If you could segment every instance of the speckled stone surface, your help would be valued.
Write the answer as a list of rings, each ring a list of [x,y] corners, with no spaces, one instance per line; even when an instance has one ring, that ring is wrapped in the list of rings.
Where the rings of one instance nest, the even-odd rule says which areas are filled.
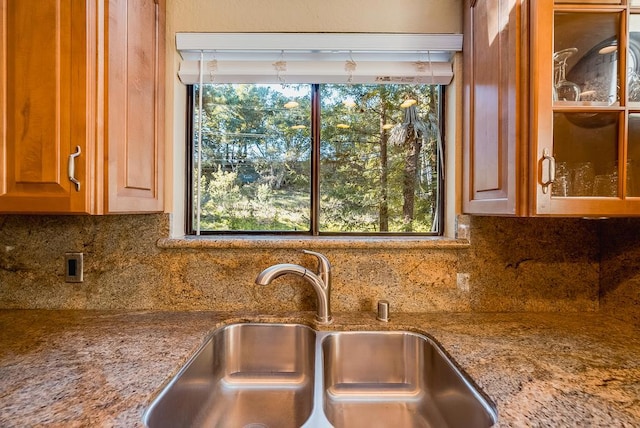
[[[600,231],[601,251],[601,257],[600,268],[601,272],[600,297],[600,307],[602,311],[614,316],[631,322],[640,327],[640,219],[611,219],[604,222]]]
[[[255,286],[254,279],[262,269],[277,263],[296,263],[315,269],[315,258],[301,254],[303,248],[320,251],[331,260],[333,267],[333,306],[336,311],[373,311],[378,299],[388,299],[396,310],[406,312],[532,311],[594,311],[598,310],[599,270],[599,248],[597,223],[579,219],[524,219],[471,217],[469,226],[470,240],[351,238],[188,239],[168,240],[169,215],[128,215],[119,216],[0,216],[0,308],[261,311],[294,311],[315,309],[313,290],[301,279],[290,276],[280,278],[268,287]],[[64,282],[64,252],[84,252],[85,282],[78,284]]]
[[[173,376],[216,326],[237,321],[294,322],[312,324],[313,314],[305,312],[278,316],[258,316],[212,312],[138,312],[3,310],[0,314],[0,427],[44,426],[57,427],[141,427],[143,411],[159,389]],[[497,405],[499,416],[498,427],[640,427],[640,331],[627,323],[597,313],[427,314],[401,314],[392,312],[390,324],[377,322],[373,313],[337,314],[331,329],[400,329],[427,333],[437,340],[462,368]]]

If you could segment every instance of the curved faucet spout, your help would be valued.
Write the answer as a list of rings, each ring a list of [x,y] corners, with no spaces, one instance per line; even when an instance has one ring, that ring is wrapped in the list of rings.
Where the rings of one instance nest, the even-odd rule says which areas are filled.
[[[294,264],[276,264],[265,269],[258,275],[255,281],[257,285],[268,285],[275,279],[279,277],[289,273],[294,274],[298,276],[303,277],[307,274],[308,270],[301,266]]]
[[[316,321],[321,324],[330,324],[332,320],[330,308],[330,287],[329,272],[321,266],[319,275],[299,265],[286,263],[284,264],[277,264],[264,269],[257,277],[255,281],[257,285],[268,285],[275,279],[286,274],[294,274],[306,280],[315,290],[318,302]],[[327,268],[330,268],[327,260]],[[315,252],[310,254],[316,255]]]

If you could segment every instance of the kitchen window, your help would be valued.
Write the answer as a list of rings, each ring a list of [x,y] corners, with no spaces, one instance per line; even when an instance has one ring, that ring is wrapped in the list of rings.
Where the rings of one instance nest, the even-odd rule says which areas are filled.
[[[191,177],[188,181],[190,200],[190,232],[195,233],[199,223],[200,234],[226,232],[268,232],[322,234],[351,233],[404,233],[439,234],[442,211],[443,154],[441,123],[441,85],[366,84],[207,84],[189,86],[189,109],[192,125],[188,140]],[[197,104],[202,87],[203,106],[201,118]],[[199,136],[197,123],[201,120],[203,134]]]
[[[317,50],[311,49],[301,54],[299,50],[282,50],[276,58],[259,61],[265,54],[261,50],[249,67],[239,62],[237,51],[231,61],[222,61],[219,49],[205,60],[201,49],[199,61],[187,61],[181,65],[180,78],[187,86],[187,200],[187,234],[266,234],[344,235],[349,234],[380,235],[442,235],[444,178],[443,93],[452,74],[448,51],[410,53],[394,51],[384,60],[370,52],[332,51],[317,59]],[[330,70],[331,62],[343,69],[337,73]],[[292,59],[296,55],[304,56],[304,60]]]

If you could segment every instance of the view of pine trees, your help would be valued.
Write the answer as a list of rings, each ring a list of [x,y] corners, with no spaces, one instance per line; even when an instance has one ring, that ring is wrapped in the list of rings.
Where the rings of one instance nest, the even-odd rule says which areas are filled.
[[[426,85],[337,85],[320,85],[320,94],[319,226],[320,232],[429,232],[435,230],[439,199],[439,177],[442,173],[438,153],[440,142],[438,111],[439,87]],[[202,118],[198,117],[199,87],[194,88],[196,104],[194,116],[194,204],[200,201],[200,230],[208,231],[309,231],[311,219],[311,162],[312,154],[311,85],[270,85],[219,84],[202,86]],[[198,156],[201,160],[200,180],[197,184]],[[201,153],[198,144],[201,136]]]

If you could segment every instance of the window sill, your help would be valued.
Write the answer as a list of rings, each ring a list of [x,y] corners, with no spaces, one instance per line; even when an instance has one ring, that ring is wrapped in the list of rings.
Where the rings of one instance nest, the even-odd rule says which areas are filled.
[[[255,235],[251,236],[218,236],[171,238],[163,238],[157,241],[157,246],[162,249],[301,249],[305,248],[324,249],[342,248],[359,249],[466,249],[470,247],[470,241],[466,239],[456,239],[444,237],[374,237],[315,237]]]

